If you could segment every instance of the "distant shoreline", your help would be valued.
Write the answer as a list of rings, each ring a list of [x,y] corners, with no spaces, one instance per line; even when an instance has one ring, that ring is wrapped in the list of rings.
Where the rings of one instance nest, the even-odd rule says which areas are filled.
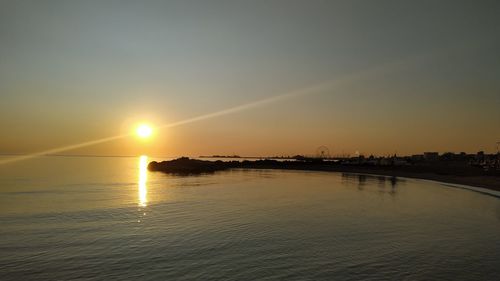
[[[466,181],[463,180],[469,177],[451,176],[454,178],[446,177],[444,175],[426,174],[427,175],[420,174],[416,174],[413,176],[398,174],[399,173],[391,174],[369,173],[364,172],[342,171],[337,171],[333,170],[330,172],[336,172],[354,174],[374,176],[378,176],[393,177],[416,180],[420,180],[438,183],[446,186],[450,186],[456,188],[464,189],[500,198],[500,188],[496,185],[484,185],[484,178],[489,176],[484,176],[474,177],[474,179],[469,179]],[[500,178],[495,180],[500,181]]]
[[[420,172],[404,171],[396,169],[380,169],[376,167],[351,167],[340,166],[327,169],[327,171],[366,174],[370,174],[384,176],[390,176],[434,181],[452,184],[464,185],[489,189],[497,191],[500,191],[500,177],[485,175],[466,176],[456,175],[448,175],[425,172]],[[317,170],[323,170],[322,168]]]
[[[395,177],[426,180],[449,184],[473,187],[500,192],[500,177],[482,175],[480,176],[470,176],[448,175],[442,175],[430,173],[423,173],[392,170],[385,170],[369,167],[352,167],[338,166],[336,167],[329,167],[325,169],[324,167],[318,167],[317,169],[311,168],[302,169],[300,168],[286,168],[286,170],[298,170],[321,171],[347,173],[360,174]],[[284,168],[267,168],[265,169],[282,169]],[[500,197],[500,193],[495,196]]]
[[[277,161],[273,160],[237,161],[210,161],[185,158],[159,162],[154,161],[148,164],[148,169],[152,171],[158,171],[175,174],[186,175],[209,173],[217,171],[237,168],[250,169],[271,169],[339,172],[377,175],[418,179],[434,181],[451,184],[491,190],[500,191],[500,176],[484,174],[481,170],[471,168],[465,170],[453,167],[444,167],[402,166],[380,166],[358,165],[346,165],[330,162]]]

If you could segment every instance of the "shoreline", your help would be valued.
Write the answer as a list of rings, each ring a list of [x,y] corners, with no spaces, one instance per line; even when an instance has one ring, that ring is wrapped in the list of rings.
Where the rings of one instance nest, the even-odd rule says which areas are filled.
[[[406,171],[402,171],[395,169],[381,169],[370,167],[330,166],[332,167],[317,167],[317,170],[313,167],[303,168],[271,168],[267,167],[266,169],[278,169],[291,170],[337,172],[344,173],[361,174],[379,176],[397,177],[402,178],[422,180],[430,181],[448,185],[453,185],[454,187],[463,188],[480,192],[498,197],[500,197],[500,177],[484,175],[469,176],[451,175],[442,175],[428,172],[424,173]]]
[[[148,164],[148,170],[188,176],[231,169],[271,169],[332,172],[349,173],[406,178],[433,181],[480,192],[498,197],[500,197],[500,176],[496,174],[487,174],[478,169],[468,168],[445,167],[399,166],[379,166],[345,165],[333,163],[323,162],[281,161],[270,160],[242,161],[211,161],[191,159],[185,157],[173,160],[159,162],[153,161]]]
[[[462,184],[446,182],[441,180],[432,179],[428,179],[421,177],[416,177],[394,176],[380,174],[366,173],[353,172],[349,172],[327,171],[329,172],[346,173],[360,175],[374,176],[393,177],[405,179],[409,180],[422,181],[430,182],[435,183],[449,187],[457,188],[462,189],[487,195],[495,197],[500,198],[500,191],[498,190],[488,188]]]

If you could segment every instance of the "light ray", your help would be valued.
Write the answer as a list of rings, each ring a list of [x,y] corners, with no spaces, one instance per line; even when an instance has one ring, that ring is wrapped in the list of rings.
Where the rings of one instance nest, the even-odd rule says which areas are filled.
[[[61,147],[51,149],[30,154],[18,156],[7,159],[1,160],[0,164],[4,164],[28,159],[62,152],[76,149],[80,148],[94,145],[111,141],[115,140],[129,136],[129,133],[124,135],[118,135],[90,141]]]
[[[393,72],[394,71],[422,59],[426,55],[422,55],[403,59],[388,63],[382,64],[377,66],[360,72],[354,73],[335,79],[329,80],[282,94],[226,109],[175,122],[157,126],[155,129],[169,128],[196,122],[225,115],[234,113],[291,98],[296,97],[320,93],[329,90],[333,90],[335,86],[345,83],[352,83],[359,79],[366,78],[383,73]],[[51,154],[63,152],[80,148],[90,146],[107,142],[131,136],[133,134],[121,134],[100,139],[51,149],[30,154],[5,159],[0,161],[0,165],[3,164],[14,162]]]

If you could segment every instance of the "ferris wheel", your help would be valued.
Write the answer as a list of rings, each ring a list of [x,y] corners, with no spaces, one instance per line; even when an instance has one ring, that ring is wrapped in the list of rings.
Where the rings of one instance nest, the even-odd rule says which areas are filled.
[[[328,147],[324,146],[319,146],[316,150],[316,157],[323,159],[328,158],[330,158],[330,152]]]

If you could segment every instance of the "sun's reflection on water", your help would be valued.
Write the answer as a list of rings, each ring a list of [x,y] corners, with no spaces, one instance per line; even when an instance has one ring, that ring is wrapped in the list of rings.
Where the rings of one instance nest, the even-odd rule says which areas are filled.
[[[140,207],[146,207],[148,202],[147,193],[147,173],[148,157],[145,155],[143,155],[139,157],[139,170],[138,191],[138,203]]]

